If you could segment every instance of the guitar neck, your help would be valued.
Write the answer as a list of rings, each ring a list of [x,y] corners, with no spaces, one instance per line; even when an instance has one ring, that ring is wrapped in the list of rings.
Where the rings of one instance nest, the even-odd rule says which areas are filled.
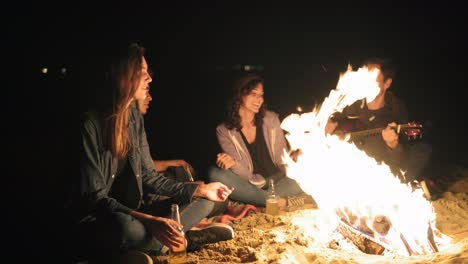
[[[381,131],[386,128],[385,127],[381,128],[377,128],[359,131],[347,133],[350,135],[351,139],[353,139],[371,136],[375,136],[380,135]],[[399,134],[402,128],[403,129],[411,126],[407,124],[397,124],[396,128],[395,126],[395,131]]]

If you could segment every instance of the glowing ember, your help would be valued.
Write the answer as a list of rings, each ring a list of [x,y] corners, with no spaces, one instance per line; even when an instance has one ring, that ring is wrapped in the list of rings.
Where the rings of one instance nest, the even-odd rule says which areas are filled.
[[[384,245],[388,253],[402,255],[411,255],[432,253],[449,244],[449,239],[435,229],[435,214],[431,203],[424,198],[422,190],[418,189],[413,191],[411,187],[402,183],[392,174],[387,164],[379,164],[354,145],[333,135],[325,135],[324,130],[329,116],[360,99],[373,100],[379,91],[376,81],[379,70],[375,68],[371,71],[364,67],[355,72],[349,67],[347,72],[341,75],[336,89],[331,91],[320,107],[309,113],[292,114],[283,120],[282,128],[288,132],[287,137],[293,149],[302,149],[302,154],[295,163],[285,153],[284,158],[288,166],[288,175],[297,181],[305,191],[313,196],[318,205],[327,215],[327,224],[336,227],[339,220],[344,222]],[[430,242],[433,235],[436,242]],[[307,226],[307,222],[300,224]]]

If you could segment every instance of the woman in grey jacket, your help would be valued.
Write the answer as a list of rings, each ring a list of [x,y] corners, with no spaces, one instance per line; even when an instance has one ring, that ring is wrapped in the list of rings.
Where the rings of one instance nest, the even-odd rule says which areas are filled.
[[[296,181],[286,176],[285,166],[282,157],[285,153],[289,153],[288,146],[277,114],[267,110],[264,101],[264,80],[256,74],[246,74],[234,84],[235,94],[229,105],[227,120],[218,126],[216,131],[219,144],[223,152],[218,154],[216,163],[219,168],[214,167],[210,169],[209,177],[212,182],[219,181],[234,189],[230,199],[262,207],[266,205],[267,188],[266,179],[274,179],[277,194],[281,197],[296,195],[303,192]],[[285,203],[283,198],[282,207]]]

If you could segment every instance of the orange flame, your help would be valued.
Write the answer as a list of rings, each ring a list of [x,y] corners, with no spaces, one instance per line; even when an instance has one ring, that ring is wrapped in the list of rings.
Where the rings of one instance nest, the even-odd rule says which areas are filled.
[[[347,72],[341,75],[336,89],[331,91],[319,108],[317,106],[311,113],[292,114],[285,118],[281,124],[282,128],[288,132],[287,138],[293,149],[302,149],[302,154],[295,163],[285,152],[283,158],[287,165],[287,174],[298,182],[304,191],[312,195],[316,201],[320,209],[336,217],[340,216],[353,227],[364,226],[370,230],[372,237],[386,244],[386,248],[399,255],[420,254],[426,254],[433,251],[428,241],[428,230],[436,230],[434,210],[431,203],[425,199],[421,190],[413,191],[411,187],[401,183],[397,177],[392,174],[389,167],[385,164],[380,164],[360,150],[353,144],[342,140],[334,135],[326,135],[324,130],[329,116],[360,99],[366,98],[369,102],[373,100],[380,90],[375,79],[379,73],[378,69],[359,68],[356,72],[350,66]],[[376,219],[381,219],[384,215],[390,224],[390,228],[384,232],[375,227]],[[446,237],[439,237],[438,246],[449,243]]]

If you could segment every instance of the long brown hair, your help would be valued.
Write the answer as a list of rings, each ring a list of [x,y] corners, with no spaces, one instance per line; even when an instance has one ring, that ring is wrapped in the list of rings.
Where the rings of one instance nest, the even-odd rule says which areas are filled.
[[[228,129],[232,129],[235,128],[239,130],[242,129],[241,122],[241,118],[239,114],[239,110],[241,106],[242,102],[244,96],[248,95],[258,84],[264,84],[263,78],[258,75],[254,73],[248,73],[239,78],[234,84],[234,95],[231,99],[228,104],[228,114],[226,119],[225,124]],[[264,102],[255,116],[254,121],[256,126],[261,126],[263,123],[263,118],[265,114],[266,110],[266,106],[265,102]]]
[[[139,76],[142,66],[142,62],[145,50],[144,48],[133,42],[123,50],[119,52],[110,65],[110,70],[108,76],[108,83],[112,92],[110,106],[110,114],[107,119],[106,125],[107,145],[110,150],[115,157],[121,159],[125,157],[131,148],[131,141],[129,133],[129,117],[130,107],[134,100],[134,94],[138,88],[140,79]]]

